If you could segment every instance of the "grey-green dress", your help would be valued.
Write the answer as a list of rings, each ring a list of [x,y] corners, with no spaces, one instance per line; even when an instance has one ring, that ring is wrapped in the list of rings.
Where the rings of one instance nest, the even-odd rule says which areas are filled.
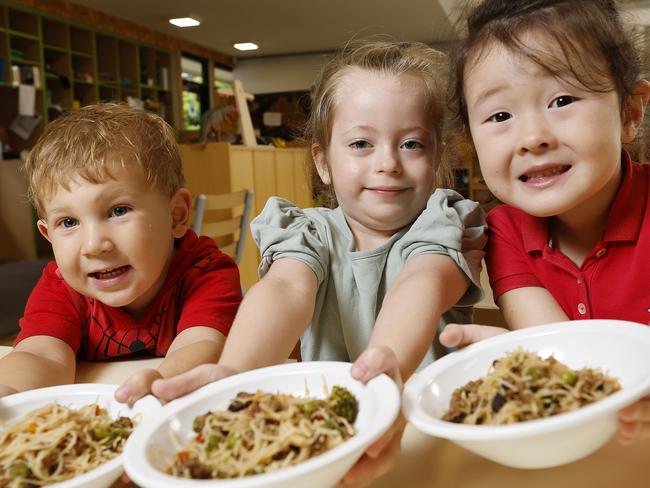
[[[481,299],[480,280],[480,261],[486,240],[484,214],[477,203],[466,199],[452,190],[438,189],[431,196],[424,211],[409,227],[403,229],[380,247],[370,251],[356,251],[352,234],[341,209],[311,208],[301,209],[286,199],[271,197],[262,212],[251,224],[252,234],[262,256],[259,273],[262,278],[274,261],[281,258],[291,258],[305,263],[317,276],[318,288],[313,319],[301,338],[301,354],[303,360],[329,360],[352,361],[366,348],[387,289],[410,258],[426,253],[446,254],[466,273],[472,283],[460,301],[441,318],[440,327],[449,322],[470,322],[472,318],[472,305]],[[432,346],[420,367],[432,362],[436,354]]]

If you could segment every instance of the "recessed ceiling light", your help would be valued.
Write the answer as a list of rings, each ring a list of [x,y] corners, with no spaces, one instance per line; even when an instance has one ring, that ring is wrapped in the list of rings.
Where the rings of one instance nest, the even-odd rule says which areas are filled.
[[[189,27],[201,25],[199,21],[190,17],[183,17],[181,18],[175,18],[169,19],[169,22],[174,25],[180,27]]]
[[[254,50],[258,49],[258,45],[255,44],[250,42],[246,42],[242,43],[237,43],[233,44],[233,48],[243,51]]]

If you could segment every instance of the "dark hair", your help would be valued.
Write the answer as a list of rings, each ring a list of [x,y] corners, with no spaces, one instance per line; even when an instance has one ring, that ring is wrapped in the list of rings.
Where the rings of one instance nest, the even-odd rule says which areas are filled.
[[[484,0],[467,14],[467,36],[454,56],[454,84],[457,115],[467,126],[468,118],[464,87],[467,66],[496,43],[515,53],[525,56],[553,75],[562,78],[569,74],[585,88],[595,92],[617,91],[622,108],[640,74],[640,57],[631,36],[626,32],[615,0]],[[539,33],[557,45],[557,50],[540,51],[534,47],[527,46],[524,35],[530,32]]]

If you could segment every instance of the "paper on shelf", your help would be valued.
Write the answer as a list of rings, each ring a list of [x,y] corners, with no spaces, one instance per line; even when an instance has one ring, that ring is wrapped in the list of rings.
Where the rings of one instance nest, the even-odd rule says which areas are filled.
[[[20,84],[18,88],[19,90],[19,101],[18,99],[19,104],[18,111],[19,115],[21,115],[33,117],[35,114],[36,90],[34,86],[30,85]]]
[[[268,127],[278,127],[282,125],[282,112],[263,112],[263,124]]]

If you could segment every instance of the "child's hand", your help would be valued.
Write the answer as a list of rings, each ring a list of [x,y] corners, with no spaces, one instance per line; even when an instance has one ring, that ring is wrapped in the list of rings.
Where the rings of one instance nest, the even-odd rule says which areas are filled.
[[[650,396],[646,396],[635,403],[625,408],[619,412],[619,429],[618,438],[621,444],[627,445],[635,443],[645,438],[650,437]]]
[[[9,386],[3,385],[0,384],[0,397],[2,397],[14,394],[18,392],[16,389]]]
[[[401,440],[406,424],[405,417],[400,413],[393,425],[383,436],[371,445],[341,481],[340,486],[363,486],[378,478],[390,470],[396,462],[399,456],[401,448]],[[372,347],[365,350],[353,364],[351,371],[353,378],[365,382],[382,373],[388,374],[396,383],[399,389],[402,389],[403,384],[399,370],[399,364],[393,351],[386,347]]]
[[[155,380],[163,378],[161,374],[158,370],[147,368],[136,373],[127,379],[115,392],[115,399],[119,402],[131,405],[141,398],[150,393],[152,384]]]
[[[236,370],[219,364],[203,364],[184,373],[168,378],[155,380],[151,386],[151,390],[154,395],[161,400],[170,401],[187,394],[207,384],[240,372]]]
[[[500,327],[472,324],[447,324],[439,336],[440,343],[446,347],[463,347],[488,338],[507,332],[508,330]]]

